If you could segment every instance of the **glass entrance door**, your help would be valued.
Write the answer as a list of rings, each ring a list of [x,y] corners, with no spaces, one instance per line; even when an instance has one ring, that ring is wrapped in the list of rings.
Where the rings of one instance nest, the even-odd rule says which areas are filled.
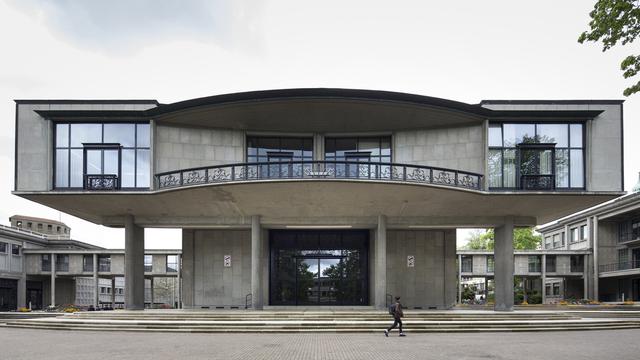
[[[275,305],[368,305],[368,236],[366,231],[303,231],[271,230],[270,235],[270,304]]]

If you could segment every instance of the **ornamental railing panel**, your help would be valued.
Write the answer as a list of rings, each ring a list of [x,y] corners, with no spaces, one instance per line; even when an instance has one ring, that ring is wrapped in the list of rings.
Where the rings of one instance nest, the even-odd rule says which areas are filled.
[[[425,166],[404,164],[369,162],[343,161],[282,161],[280,162],[267,162],[232,164],[188,169],[157,174],[155,178],[157,189],[162,189],[215,183],[257,181],[288,179],[342,179],[391,181],[437,185],[459,188],[481,190],[483,175],[464,171]]]
[[[84,189],[89,190],[119,190],[120,186],[119,180],[117,175],[98,174],[96,175],[85,175],[85,180]]]

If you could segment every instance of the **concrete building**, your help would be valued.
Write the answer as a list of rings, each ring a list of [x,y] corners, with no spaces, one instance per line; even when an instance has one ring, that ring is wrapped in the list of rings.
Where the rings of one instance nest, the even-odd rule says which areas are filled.
[[[10,218],[12,226],[0,226],[0,311],[12,311],[22,307],[41,309],[51,305],[72,305],[101,307],[108,306],[115,307],[124,305],[124,249],[106,249],[76,240],[70,239],[70,229],[63,223],[51,220],[16,215]],[[180,250],[145,250],[145,284],[140,284],[147,295],[144,302],[148,305],[179,307],[180,289]],[[162,285],[154,288],[154,281]],[[43,229],[46,233],[39,233],[37,229]]]
[[[400,295],[407,306],[417,308],[449,308],[456,302],[456,227],[492,227],[496,229],[495,274],[496,310],[511,310],[513,303],[513,227],[538,225],[623,194],[622,101],[485,101],[475,105],[424,96],[381,91],[338,89],[284,89],[220,95],[163,105],[153,100],[16,100],[16,161],[14,194],[101,225],[125,228],[125,306],[130,309],[144,308],[144,227],[183,228],[182,301],[187,308],[290,306],[373,306],[383,309],[391,296]]]
[[[640,192],[635,192],[630,194],[557,220],[540,228],[545,240],[545,248],[566,253],[585,252],[583,259],[571,258],[570,267],[584,268],[585,275],[582,280],[577,278],[572,281],[559,282],[553,279],[546,281],[546,293],[561,294],[568,298],[588,298],[606,302],[635,301],[640,301]]]

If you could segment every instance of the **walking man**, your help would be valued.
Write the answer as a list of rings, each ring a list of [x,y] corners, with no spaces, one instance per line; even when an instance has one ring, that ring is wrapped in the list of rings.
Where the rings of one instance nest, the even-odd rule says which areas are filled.
[[[400,302],[400,296],[395,297],[395,303],[389,307],[389,312],[394,318],[394,324],[384,331],[385,336],[388,337],[390,331],[399,325],[399,337],[407,336],[403,332],[402,326],[402,322],[401,318],[404,316],[401,303]]]

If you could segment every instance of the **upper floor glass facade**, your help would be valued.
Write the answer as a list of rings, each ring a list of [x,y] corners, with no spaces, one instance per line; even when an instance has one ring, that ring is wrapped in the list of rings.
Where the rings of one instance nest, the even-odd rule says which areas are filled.
[[[488,146],[488,178],[489,188],[498,189],[527,189],[540,190],[563,189],[581,189],[585,187],[584,125],[580,123],[508,123],[491,123],[489,127]]]
[[[57,123],[55,127],[55,168],[54,185],[56,189],[72,188],[76,189],[87,188],[88,177],[113,177],[115,188],[148,188],[150,184],[150,129],[148,123]]]

